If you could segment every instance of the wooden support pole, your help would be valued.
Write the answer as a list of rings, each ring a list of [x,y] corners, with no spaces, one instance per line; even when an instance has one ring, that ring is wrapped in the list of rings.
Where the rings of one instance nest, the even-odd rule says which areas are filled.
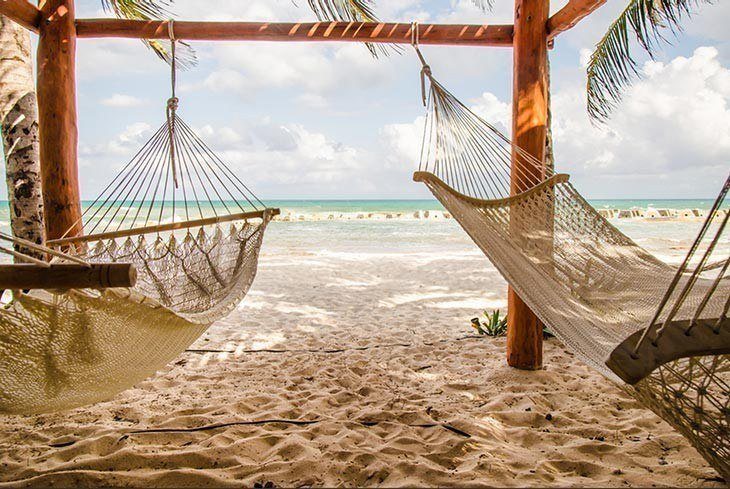
[[[570,0],[565,6],[548,19],[547,25],[548,35],[548,40],[551,40],[560,33],[568,30],[573,27],[581,20],[603,5],[607,0]]]
[[[37,86],[42,190],[44,199],[47,239],[59,238],[73,227],[70,236],[81,234],[81,210],[78,174],[77,149],[78,139],[76,105],[75,62],[76,34],[74,19],[74,0],[43,0],[40,5],[42,14],[37,56],[38,81]]]
[[[544,160],[546,143],[547,114],[547,21],[549,10],[549,0],[516,0],[513,48],[513,114],[512,135],[514,144],[540,160]],[[525,369],[539,369],[542,365],[542,323],[510,286],[508,293],[507,361],[510,366]],[[525,175],[533,175],[532,181],[542,180],[542,175],[536,175],[538,169],[521,158],[517,158],[513,150],[511,185],[512,195],[528,190]]]
[[[411,44],[411,23],[344,22],[286,23],[260,22],[218,22],[174,21],[175,37],[181,40],[234,40],[257,41],[327,41]],[[512,25],[465,25],[419,24],[419,44],[493,46],[512,46]],[[119,38],[167,39],[169,35],[167,21],[150,21],[115,19],[81,19],[76,21],[77,37],[82,38],[115,37]]]
[[[0,15],[3,15],[27,29],[37,33],[41,17],[41,12],[37,7],[26,0],[0,0]]]
[[[39,289],[103,288],[122,287],[132,287],[136,282],[137,275],[135,267],[128,263],[101,263],[88,266],[73,264],[55,264],[48,266],[29,264],[0,265],[0,289],[18,290]]]

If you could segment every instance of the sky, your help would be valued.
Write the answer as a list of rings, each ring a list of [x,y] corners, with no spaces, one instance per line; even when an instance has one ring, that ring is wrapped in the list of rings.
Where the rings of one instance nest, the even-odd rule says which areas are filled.
[[[198,66],[178,74],[179,113],[262,199],[337,199],[431,198],[427,190],[410,179],[418,159],[424,112],[420,98],[419,63],[412,49],[375,59],[358,43],[194,42]],[[653,61],[636,50],[643,77],[636,80],[606,125],[598,128],[590,123],[585,110],[585,64],[594,46],[625,5],[625,1],[612,0],[568,32],[559,35],[550,53],[554,144],[557,171],[570,173],[576,188],[588,198],[707,198],[716,195],[730,167],[730,2],[703,5],[685,28]],[[93,198],[163,122],[170,89],[170,68],[137,40],[79,39],[77,57],[79,124],[79,163],[83,198]],[[421,47],[437,79],[488,121],[508,131],[511,114],[512,53],[509,47]],[[277,0],[177,0],[172,8],[178,20],[314,21],[305,1]],[[494,10],[486,13],[475,8],[470,1],[376,0],[376,14],[384,21],[459,23],[512,23],[513,3],[506,0],[494,0]],[[99,0],[77,0],[77,18],[106,16]],[[564,0],[550,6],[553,13],[564,4]]]

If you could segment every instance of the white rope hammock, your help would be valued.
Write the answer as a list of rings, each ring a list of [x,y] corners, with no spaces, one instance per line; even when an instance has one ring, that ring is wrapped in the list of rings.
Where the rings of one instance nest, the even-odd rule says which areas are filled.
[[[141,381],[175,358],[205,330],[206,326],[190,322],[133,289],[77,290],[34,290],[28,291],[11,291],[11,299],[5,299],[0,306],[0,412],[25,414],[66,409],[103,400]],[[85,260],[25,240],[0,233],[0,239],[53,257],[51,264],[12,249],[12,255],[18,260],[49,268],[53,265],[68,263],[90,266]]]
[[[170,20],[171,60],[171,95],[166,104],[166,120],[84,212],[82,218],[84,236],[50,240],[48,245],[72,252],[89,261],[120,261],[135,264],[139,274],[136,291],[155,300],[193,322],[210,323],[224,316],[243,299],[255,275],[259,251],[267,223],[280,211],[267,208],[242,181],[194,132],[177,113],[179,101],[176,95],[176,65],[174,28]]]
[[[423,65],[422,76],[430,85],[425,102],[428,109],[420,165],[413,179],[425,183],[534,312],[581,359],[615,381],[682,432],[700,452],[724,477],[730,476],[730,356],[730,323],[727,316],[730,299],[729,257],[717,246],[727,227],[728,213],[718,212],[730,187],[730,176],[682,267],[673,267],[652,256],[599,215],[570,184],[568,175],[559,174],[511,143],[509,139],[459,101],[434,78],[415,44]]]
[[[267,208],[234,173],[177,114],[178,100],[175,94],[175,35],[170,21],[172,80],[172,94],[167,103],[167,120],[82,214],[85,235],[65,237],[48,242],[47,254],[66,252],[68,259],[91,263],[131,263],[137,270],[136,286],[128,289],[53,291],[34,291],[16,296],[0,313],[0,412],[30,413],[65,409],[104,400],[148,377],[175,358],[217,320],[227,315],[244,298],[256,275],[259,252],[267,224],[279,210]]]

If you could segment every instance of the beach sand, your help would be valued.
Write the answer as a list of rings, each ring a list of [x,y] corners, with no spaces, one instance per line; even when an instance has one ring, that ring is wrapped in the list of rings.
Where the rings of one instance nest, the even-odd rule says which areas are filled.
[[[249,296],[229,318],[214,325],[192,348],[224,352],[186,352],[163,372],[104,403],[57,414],[0,417],[0,486],[51,486],[128,485],[192,487],[273,484],[280,486],[444,486],[448,485],[723,486],[717,475],[678,433],[608,381],[578,361],[553,338],[545,343],[545,370],[530,373],[505,366],[505,339],[470,336],[469,320],[481,310],[505,306],[505,283],[485,258],[465,239],[462,247],[443,254],[414,251],[358,254],[302,248],[264,248],[258,277]]]

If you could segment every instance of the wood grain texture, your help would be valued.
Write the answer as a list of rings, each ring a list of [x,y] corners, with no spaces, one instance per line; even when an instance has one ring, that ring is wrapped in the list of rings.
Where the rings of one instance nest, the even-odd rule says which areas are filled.
[[[646,340],[634,355],[635,347],[644,332],[643,329],[635,332],[614,349],[606,361],[606,365],[624,381],[633,385],[647,376],[659,366],[677,359],[695,356],[730,354],[730,318],[699,319],[686,334],[690,321],[686,320],[671,322],[656,341]],[[657,329],[663,325],[661,323],[652,326],[648,338],[655,338]]]
[[[547,23],[548,39],[550,41],[560,33],[568,30],[573,27],[581,20],[606,3],[606,0],[570,0],[565,6],[548,19]]]
[[[200,227],[208,225],[242,220],[257,219],[262,219],[266,217],[272,217],[280,214],[280,210],[276,208],[271,208],[265,210],[240,213],[186,221],[181,221],[164,224],[126,229],[101,233],[51,240],[47,241],[46,246],[55,247],[101,240],[111,239],[170,231],[184,229]]]
[[[411,23],[343,22],[285,23],[263,22],[212,22],[174,21],[175,38],[182,40],[235,40],[258,41],[325,41],[411,44]],[[419,44],[497,46],[510,46],[512,42],[512,25],[469,25],[419,24]],[[123,38],[169,39],[168,21],[148,21],[117,19],[81,19],[76,21],[77,37],[82,38],[115,37]]]
[[[80,221],[81,209],[78,174],[77,150],[78,138],[76,104],[75,57],[76,43],[73,0],[45,0],[41,5],[43,20],[40,25],[40,34],[38,46],[38,72],[37,93],[39,109],[39,128],[42,186],[46,219],[47,240],[58,238],[71,228],[70,236],[78,235],[81,231]]]
[[[513,46],[513,114],[512,135],[514,144],[540,160],[544,160],[547,122],[547,21],[549,10],[549,0],[516,0]],[[511,287],[508,291],[508,313],[507,358],[509,366],[525,369],[539,369],[542,365],[542,323]],[[511,175],[511,193],[515,195],[528,190],[520,181],[519,175],[534,175],[533,181],[542,180],[543,175],[537,174],[540,170],[533,165],[529,165],[513,151]],[[512,214],[511,219],[520,218]]]
[[[0,289],[20,290],[39,289],[105,288],[118,287],[130,287],[134,286],[137,276],[134,266],[128,263],[101,263],[88,266],[73,264],[53,264],[48,267],[30,264],[0,265]]]
[[[35,32],[39,32],[39,26],[42,15],[40,10],[34,5],[25,0],[0,0],[0,14],[5,16],[27,29]]]

